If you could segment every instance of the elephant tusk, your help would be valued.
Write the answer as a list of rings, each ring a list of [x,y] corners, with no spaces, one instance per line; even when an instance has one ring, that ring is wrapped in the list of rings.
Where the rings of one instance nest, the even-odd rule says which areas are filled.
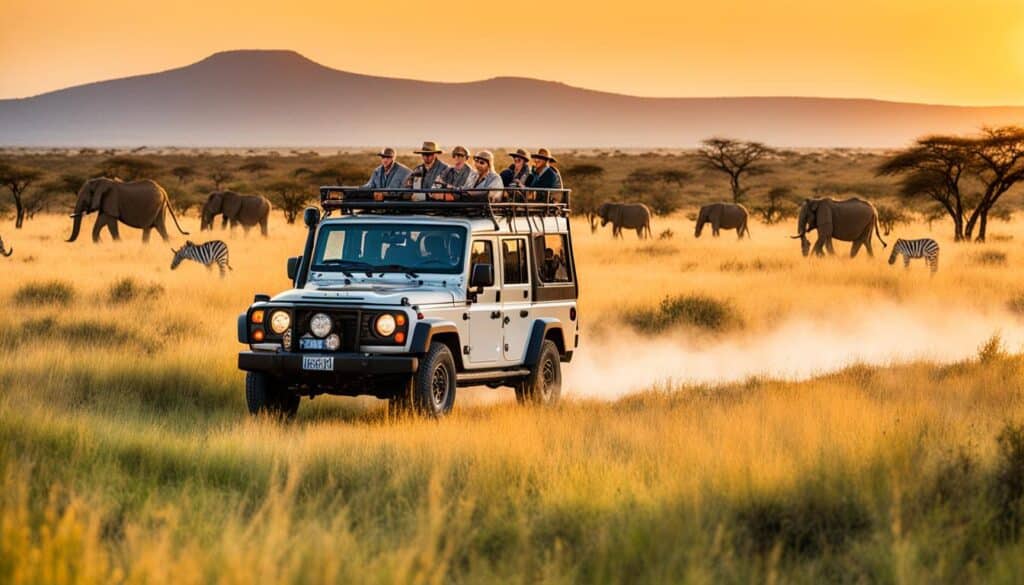
[[[799,235],[791,236],[791,239],[803,239],[805,236],[802,234]]]

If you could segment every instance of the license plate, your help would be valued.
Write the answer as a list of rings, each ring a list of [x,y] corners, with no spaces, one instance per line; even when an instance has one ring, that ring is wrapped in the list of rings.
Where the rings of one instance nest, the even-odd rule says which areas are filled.
[[[325,349],[325,340],[321,339],[311,338],[302,338],[299,340],[300,344],[300,349],[307,350],[321,350]]]
[[[303,356],[302,363],[302,370],[329,371],[333,371],[334,367],[334,357],[307,356]]]

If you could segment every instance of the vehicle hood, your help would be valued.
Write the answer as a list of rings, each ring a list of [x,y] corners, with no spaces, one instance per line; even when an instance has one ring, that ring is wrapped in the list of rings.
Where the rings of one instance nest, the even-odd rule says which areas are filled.
[[[456,301],[458,292],[450,288],[437,285],[408,283],[355,283],[351,284],[335,283],[308,283],[305,288],[285,291],[275,296],[272,301],[297,302],[319,302],[362,303],[378,305],[403,305],[403,300],[412,305],[425,304],[452,303]],[[461,297],[466,297],[462,292]]]

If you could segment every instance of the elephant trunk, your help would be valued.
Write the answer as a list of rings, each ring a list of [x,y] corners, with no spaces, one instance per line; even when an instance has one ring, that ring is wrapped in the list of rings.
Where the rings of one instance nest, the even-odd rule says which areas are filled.
[[[75,210],[77,212],[71,215],[73,219],[73,225],[72,232],[67,242],[75,242],[79,234],[83,217],[84,214],[80,211]]]
[[[694,231],[695,238],[699,238],[701,236],[703,227],[705,221],[703,218],[699,218],[696,223],[695,232]]]

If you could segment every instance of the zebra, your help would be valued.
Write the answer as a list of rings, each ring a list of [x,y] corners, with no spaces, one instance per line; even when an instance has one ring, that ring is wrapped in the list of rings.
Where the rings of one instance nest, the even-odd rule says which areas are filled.
[[[175,270],[182,261],[188,259],[206,265],[209,270],[215,262],[218,265],[222,279],[226,274],[225,268],[233,270],[229,263],[229,254],[227,245],[222,240],[215,240],[198,245],[188,240],[183,247],[177,250],[171,249],[175,254],[171,264],[171,270]]]
[[[898,255],[903,254],[905,267],[909,268],[911,258],[924,258],[929,266],[933,275],[938,271],[939,246],[935,240],[928,238],[924,239],[908,240],[898,239],[895,244],[888,261],[890,265],[895,264]]]

